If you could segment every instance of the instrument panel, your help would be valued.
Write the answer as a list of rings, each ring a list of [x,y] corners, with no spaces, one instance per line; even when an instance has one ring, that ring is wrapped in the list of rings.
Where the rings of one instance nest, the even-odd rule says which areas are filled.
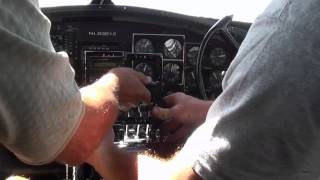
[[[114,126],[115,138],[115,144],[128,150],[136,151],[148,149],[148,144],[159,143],[162,139],[158,127],[154,124],[149,112],[153,105],[161,104],[161,97],[176,92],[183,92],[192,96],[199,97],[196,79],[196,67],[199,48],[202,39],[206,31],[216,20],[207,20],[199,24],[199,18],[195,19],[183,15],[167,14],[161,11],[150,10],[151,14],[145,9],[109,6],[90,6],[86,7],[72,7],[60,9],[43,9],[52,22],[51,39],[56,51],[67,51],[70,61],[76,73],[75,77],[79,86],[84,86],[92,83],[113,68],[118,67],[128,67],[152,77],[155,83],[152,87],[148,87],[152,94],[152,103],[148,105],[141,105],[127,112],[121,112],[118,121]],[[234,56],[234,52],[228,46],[222,37],[216,36],[210,41],[205,53],[205,61],[203,70],[207,93],[210,99],[215,99],[222,91],[221,83],[225,73]],[[240,41],[244,38],[239,32],[247,31],[235,26],[230,29],[236,38]],[[131,14],[122,17],[123,13]],[[121,15],[117,15],[117,11],[121,11]],[[113,10],[109,15],[105,13]]]
[[[152,90],[154,104],[160,102],[162,97],[174,92],[184,92],[194,96],[198,96],[195,70],[197,56],[201,37],[197,42],[189,42],[188,34],[182,32],[168,33],[159,33],[149,32],[147,27],[144,33],[133,30],[123,24],[111,23],[105,24],[101,22],[92,23],[89,27],[86,22],[71,22],[62,25],[66,28],[62,28],[58,31],[52,31],[52,40],[55,47],[58,51],[65,51],[69,54],[71,63],[76,71],[76,78],[79,85],[84,86],[92,83],[113,68],[118,67],[128,67],[152,77],[153,81],[158,84]],[[115,143],[124,148],[145,149],[145,145],[151,142],[157,142],[161,141],[160,132],[153,128],[152,121],[147,107],[139,107],[126,112],[122,112],[114,128],[115,136]],[[205,82],[210,84],[208,91],[212,94],[211,98],[215,98],[217,94],[221,92],[221,82],[227,66],[231,61],[231,57],[228,52],[228,49],[216,41],[211,45],[205,58],[209,60],[204,71],[209,75]],[[53,29],[59,28],[53,22]]]

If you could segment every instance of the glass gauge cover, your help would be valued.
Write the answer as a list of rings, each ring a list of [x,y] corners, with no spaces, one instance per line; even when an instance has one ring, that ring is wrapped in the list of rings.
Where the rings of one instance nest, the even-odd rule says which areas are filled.
[[[135,52],[140,53],[154,53],[154,47],[152,41],[148,39],[145,38],[141,38],[143,39],[138,39],[140,40],[136,41],[135,45],[134,49],[135,47]]]
[[[190,64],[194,66],[195,66],[197,62],[197,58],[199,49],[199,47],[195,46],[191,48],[190,48],[187,53],[187,59]]]
[[[209,57],[211,64],[217,67],[225,66],[227,64],[228,56],[226,51],[222,48],[218,48],[220,47],[216,48],[215,48],[210,52]]]
[[[191,71],[192,72],[187,73],[186,77],[185,84],[188,89],[192,89],[193,90],[197,88],[196,79],[196,77],[195,72]]]
[[[148,76],[152,77],[153,79],[154,75],[154,71],[153,68],[150,64],[146,63],[140,63],[136,65],[134,69],[139,72],[141,72]]]
[[[215,70],[217,71],[213,71],[210,76],[208,81],[209,89],[212,90],[217,90],[222,88],[222,81],[224,77],[225,73],[225,71],[221,71]]]
[[[178,58],[180,55],[182,51],[182,46],[180,42],[178,40],[174,39],[167,39],[169,40],[165,41],[164,46],[164,52],[163,52],[166,58]]]
[[[171,84],[175,84],[180,82],[179,81],[181,80],[181,69],[179,65],[174,63],[169,63],[165,65],[163,71],[163,77],[165,81]]]

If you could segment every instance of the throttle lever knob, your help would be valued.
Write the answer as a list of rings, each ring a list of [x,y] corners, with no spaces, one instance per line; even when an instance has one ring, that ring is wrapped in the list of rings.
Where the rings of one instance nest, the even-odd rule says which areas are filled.
[[[151,95],[151,101],[152,103],[156,103],[156,105],[158,101],[161,100],[162,94],[162,90],[161,83],[158,81],[154,82],[153,82],[147,85],[146,86],[149,91],[150,91]]]

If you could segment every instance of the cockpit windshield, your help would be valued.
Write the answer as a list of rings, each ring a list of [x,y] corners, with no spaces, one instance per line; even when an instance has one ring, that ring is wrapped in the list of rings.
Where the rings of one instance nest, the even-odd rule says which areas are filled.
[[[148,8],[168,11],[194,16],[199,16],[218,19],[226,15],[234,14],[234,20],[238,21],[247,22],[251,22],[263,11],[270,1],[271,0],[240,0],[198,0],[194,1],[178,0],[112,0],[113,3],[117,5],[122,5],[142,7]],[[39,0],[40,6],[43,7],[66,6],[71,5],[86,5],[90,4],[91,0],[54,0],[56,1],[48,0]]]

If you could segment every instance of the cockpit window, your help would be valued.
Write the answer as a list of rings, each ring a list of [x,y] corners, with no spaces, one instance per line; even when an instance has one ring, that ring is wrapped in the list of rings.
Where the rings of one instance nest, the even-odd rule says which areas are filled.
[[[213,0],[188,0],[190,1],[182,0],[113,0],[113,3],[117,5],[125,5],[132,6],[143,7],[162,10],[174,12],[188,15],[197,16],[207,17],[212,18],[220,18],[224,16],[233,14],[236,21],[251,22],[259,15],[271,0]],[[56,1],[48,0],[39,0],[40,6],[43,7],[61,6],[70,5],[85,5],[89,4],[92,0],[54,0]]]
[[[64,6],[81,5],[87,5],[92,1],[90,0],[53,0],[55,1],[49,0],[38,0],[39,2],[40,7],[47,7]]]

